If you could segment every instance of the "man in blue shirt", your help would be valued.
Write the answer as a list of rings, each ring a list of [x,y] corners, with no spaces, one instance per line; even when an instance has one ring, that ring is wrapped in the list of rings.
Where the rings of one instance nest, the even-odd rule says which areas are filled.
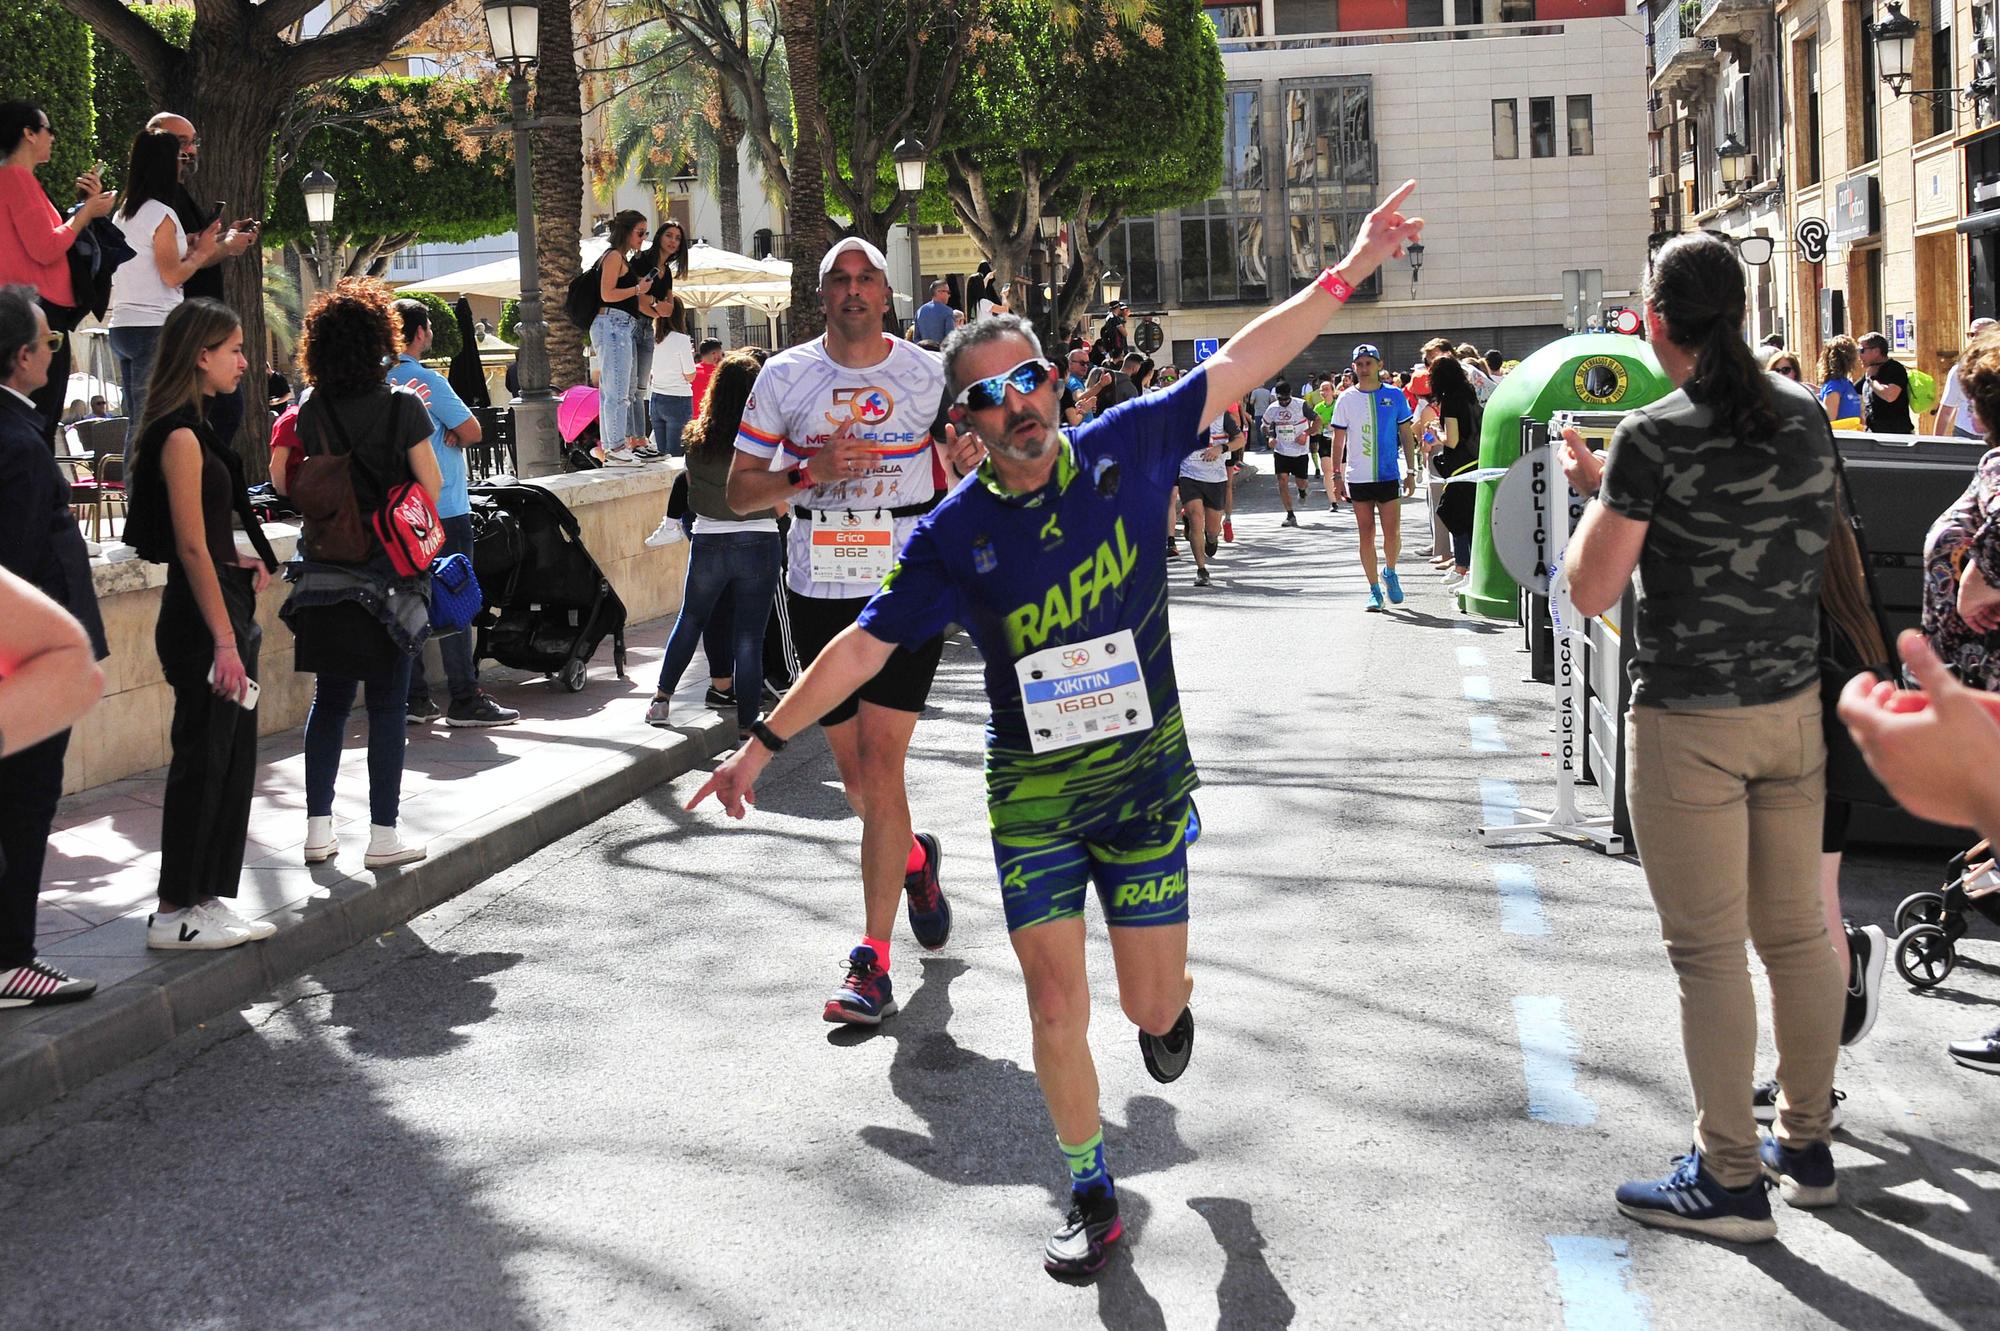
[[[941,345],[955,329],[955,311],[949,302],[950,290],[947,281],[939,280],[931,287],[931,299],[918,309],[915,320],[916,340]]]
[[[390,383],[413,390],[425,403],[433,424],[432,444],[443,481],[437,506],[446,533],[443,554],[473,555],[468,470],[463,448],[482,439],[480,423],[442,375],[420,363],[434,341],[429,307],[419,300],[401,299],[393,305],[401,325],[405,350],[388,375]],[[483,728],[508,725],[518,720],[519,712],[502,706],[480,691],[471,629],[438,638],[451,701],[443,715],[446,726]],[[431,697],[424,661],[420,655],[412,671],[407,711],[411,725],[431,724],[441,714]]]
[[[1200,830],[1191,795],[1198,783],[1182,720],[1167,618],[1167,576],[1159,522],[1193,435],[1308,347],[1357,284],[1421,233],[1423,223],[1397,211],[1416,183],[1407,183],[1369,215],[1350,254],[1310,287],[1253,321],[1215,355],[1166,391],[1138,398],[1070,431],[1057,430],[1060,371],[1043,357],[1033,326],[1016,316],[989,317],[953,335],[943,350],[952,420],[984,445],[986,460],[917,525],[890,576],[853,624],[833,639],[780,705],[692,799],[690,809],[714,792],[731,816],[742,817],[759,773],[786,741],[873,676],[900,645],[925,639],[952,623],[964,624],[983,655],[990,714],[985,765],[990,824],[1005,915],[1029,994],[1035,1066],[1069,1171],[1072,1208],[1044,1248],[1045,1269],[1061,1278],[1096,1274],[1122,1231],[1098,1113],[1098,1083],[1087,1040],[1089,1009],[1082,910],[1093,883],[1106,916],[1124,1013],[1137,1025],[1143,1062],[1156,1081],[1173,1082],[1191,1060],[1187,847]]]

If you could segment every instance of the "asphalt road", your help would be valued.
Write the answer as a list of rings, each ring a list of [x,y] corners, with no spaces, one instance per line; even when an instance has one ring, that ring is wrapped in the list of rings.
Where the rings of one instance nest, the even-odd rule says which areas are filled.
[[[662,789],[244,1011],[0,1133],[0,1324],[18,1328],[995,1327],[1993,1327],[2000,1084],[1949,1064],[1940,1045],[1992,1022],[2000,955],[1989,929],[1945,988],[1921,997],[1891,983],[1876,1032],[1842,1061],[1847,1123],[1835,1149],[1847,1205],[1827,1213],[1779,1211],[1780,1240],[1749,1250],[1647,1231],[1617,1216],[1609,1192],[1623,1178],[1661,1173],[1690,1137],[1673,986],[1637,863],[1557,844],[1490,851],[1476,842],[1484,779],[1546,797],[1552,695],[1529,682],[1514,629],[1461,619],[1413,559],[1410,603],[1387,616],[1363,614],[1350,515],[1280,531],[1261,477],[1210,590],[1191,587],[1192,561],[1174,565],[1177,654],[1206,827],[1192,865],[1198,1053],[1171,1088],[1150,1082],[1117,1006],[1101,926],[1092,922],[1093,1042],[1129,1240],[1094,1288],[1054,1283],[1038,1267],[1064,1176],[1029,1064],[1029,1026],[982,833],[978,661],[962,643],[949,650],[908,773],[920,824],[941,832],[957,932],[935,957],[900,933],[894,967],[904,1011],[871,1038],[823,1025],[818,1011],[858,930],[857,831],[816,740],[783,755],[747,824],[678,811],[698,776]],[[1880,921],[1940,858],[1912,854],[1850,866],[1851,913]]]

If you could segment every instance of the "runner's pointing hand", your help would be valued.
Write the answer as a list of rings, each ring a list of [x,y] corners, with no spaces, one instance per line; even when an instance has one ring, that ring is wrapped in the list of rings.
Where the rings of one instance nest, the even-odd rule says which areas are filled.
[[[740,819],[746,815],[747,806],[755,803],[754,784],[771,755],[763,745],[747,739],[730,758],[721,764],[685,806],[688,811],[694,811],[710,794],[714,794],[729,816]]]

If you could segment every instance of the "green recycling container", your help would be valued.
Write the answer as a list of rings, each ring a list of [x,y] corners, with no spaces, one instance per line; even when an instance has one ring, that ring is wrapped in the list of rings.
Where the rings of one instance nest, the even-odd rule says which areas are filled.
[[[1544,346],[1525,359],[1502,380],[1484,409],[1479,467],[1505,469],[1521,456],[1521,421],[1525,418],[1546,422],[1558,411],[1625,411],[1656,401],[1673,390],[1646,341],[1613,333],[1569,336]],[[1498,561],[1492,537],[1490,518],[1497,479],[1478,483],[1471,573],[1458,597],[1463,611],[1510,621],[1517,619],[1520,588]]]

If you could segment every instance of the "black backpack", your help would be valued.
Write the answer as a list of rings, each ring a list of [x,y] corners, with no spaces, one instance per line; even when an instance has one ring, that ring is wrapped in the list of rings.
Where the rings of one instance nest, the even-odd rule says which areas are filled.
[[[597,267],[593,266],[584,270],[569,282],[563,305],[566,317],[580,330],[587,334],[601,307],[600,288],[601,279]]]

